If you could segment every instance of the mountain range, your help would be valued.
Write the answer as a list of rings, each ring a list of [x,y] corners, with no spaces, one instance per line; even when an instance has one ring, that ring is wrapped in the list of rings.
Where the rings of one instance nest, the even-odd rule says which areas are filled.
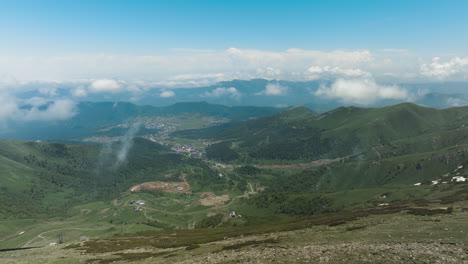
[[[131,100],[138,105],[167,106],[181,102],[194,102],[205,101],[209,103],[236,106],[251,106],[288,107],[296,105],[303,105],[318,113],[325,112],[341,106],[381,107],[404,102],[411,102],[428,107],[443,108],[465,105],[468,103],[467,89],[468,83],[464,82],[401,83],[393,82],[383,84],[386,88],[404,90],[406,95],[396,99],[387,99],[375,96],[376,83],[367,83],[369,91],[361,95],[360,100],[348,101],[339,94],[330,94],[333,96],[317,93],[321,88],[332,88],[335,81],[324,79],[309,81],[294,81],[254,79],[251,80],[240,80],[224,81],[205,86],[187,87],[182,86],[149,88],[144,86],[144,94],[125,91],[117,93],[91,93],[81,98],[76,98],[82,101],[97,102],[110,101],[115,102]],[[70,92],[76,89],[77,84],[70,83],[53,84],[54,93],[56,98],[73,98]],[[28,99],[36,97],[41,98],[45,96],[39,92],[45,88],[39,83],[23,92],[18,92],[18,98]],[[170,93],[162,96],[165,91]]]

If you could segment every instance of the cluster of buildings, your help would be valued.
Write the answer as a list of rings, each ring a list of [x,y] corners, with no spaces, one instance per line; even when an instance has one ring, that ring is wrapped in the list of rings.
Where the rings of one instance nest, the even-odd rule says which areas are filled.
[[[147,134],[142,137],[162,145],[169,146],[176,152],[190,157],[204,159],[206,153],[203,147],[197,148],[192,144],[173,144],[170,140],[170,134],[177,130],[177,124],[169,123],[165,119],[155,116],[157,117],[142,117],[138,118],[138,122],[147,129],[157,129],[154,134]],[[122,136],[94,136],[82,140],[85,142],[93,142],[103,144],[116,142],[122,139]],[[219,118],[209,117],[211,118],[206,118],[208,122],[208,126],[218,125],[217,124],[229,122],[229,119],[223,118]],[[114,127],[131,128],[135,123],[127,123],[125,124],[120,124]],[[202,143],[204,147],[221,142],[221,141],[207,141]]]
[[[156,117],[152,118],[146,118],[141,120],[143,126],[147,129],[157,129],[164,133],[169,133],[173,132],[177,130],[176,125],[169,123],[162,123],[160,118]]]
[[[204,158],[206,153],[204,149],[198,149],[192,144],[174,144],[172,148],[175,152],[186,155],[190,157],[197,158]]]
[[[141,200],[133,200],[129,202],[130,205],[134,205],[132,204],[138,205],[135,207],[135,211],[142,211],[143,209],[142,205],[143,206],[146,205],[146,202],[147,201],[139,199]]]
[[[93,142],[103,144],[107,144],[119,141],[122,137],[120,136],[115,137],[103,136],[94,136],[92,137],[83,139],[84,142]]]

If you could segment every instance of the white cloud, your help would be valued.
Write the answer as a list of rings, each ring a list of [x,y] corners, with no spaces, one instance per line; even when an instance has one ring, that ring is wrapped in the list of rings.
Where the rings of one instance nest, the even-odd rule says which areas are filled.
[[[335,79],[339,77],[366,78],[371,77],[371,74],[358,68],[343,68],[336,66],[335,67],[329,66],[319,67],[321,66],[312,66],[307,70],[306,74],[310,80],[321,79],[325,78],[330,80],[330,78]]]
[[[389,85],[379,85],[372,79],[338,79],[330,86],[321,86],[315,93],[315,95],[330,98],[339,99],[346,103],[364,104],[362,105],[370,104],[378,100],[385,99],[409,99],[409,93],[405,90],[395,85],[387,86]]]
[[[167,91],[163,91],[160,93],[160,97],[164,98],[168,98],[176,96],[174,95],[176,94],[172,91],[168,90]]]
[[[164,81],[160,81],[153,83],[157,86],[170,87],[178,88],[179,87],[197,87],[206,86],[223,81],[233,79],[233,75],[231,74],[228,75],[223,73],[207,73],[199,74],[193,73],[195,74],[182,74],[171,76]]]
[[[52,80],[65,81],[88,79],[98,80],[105,76],[113,76],[117,79],[130,81],[139,80],[175,83],[188,82],[195,79],[198,83],[211,81],[211,83],[236,78],[248,79],[253,78],[269,78],[284,79],[291,78],[293,72],[304,72],[310,65],[339,67],[346,68],[360,68],[374,61],[374,54],[367,50],[346,51],[342,50],[329,51],[290,49],[283,51],[250,50],[244,49],[231,48],[224,50],[212,50],[190,51],[171,50],[163,55],[131,55],[109,54],[78,54],[59,56],[28,56],[0,55],[0,73],[7,73],[16,80],[27,81],[41,80],[48,81]],[[106,80],[105,84],[98,82],[94,90],[114,91],[120,83],[110,80]],[[102,86],[115,88],[101,89]]]
[[[457,98],[451,97],[447,99],[447,105],[451,106],[452,107],[456,107],[463,106],[467,104],[466,100],[465,100],[461,98]]]
[[[288,87],[286,86],[281,85],[277,83],[275,84],[271,84],[271,83],[266,85],[265,90],[259,93],[256,94],[259,95],[266,95],[279,96],[287,94],[288,91]]]
[[[379,81],[393,82],[424,81],[433,79],[454,80],[466,80],[468,76],[468,57],[456,57],[444,62],[436,57],[432,62],[426,62],[416,54],[406,50],[395,49],[371,50],[334,50],[330,51],[318,50],[288,49],[280,51],[231,48],[223,50],[204,50],[176,49],[168,50],[163,54],[139,55],[105,54],[66,54],[62,56],[45,55],[39,56],[0,55],[0,85],[5,84],[18,87],[26,83],[36,83],[40,81],[52,83],[50,87],[41,87],[40,92],[46,97],[57,97],[63,83],[74,83],[86,86],[82,89],[71,88],[70,94],[75,97],[84,97],[97,93],[111,93],[128,92],[141,97],[147,89],[155,88],[162,89],[171,89],[179,87],[196,87],[213,85],[219,82],[235,79],[250,79],[257,78],[298,81],[313,80],[321,78],[332,80],[339,78],[372,78]],[[102,76],[112,76],[114,79],[107,79]]]
[[[255,73],[256,77],[256,78],[260,78],[270,80],[275,79],[279,79],[282,73],[282,70],[277,68],[271,67],[267,67],[266,69],[262,68],[257,69]]]
[[[11,121],[42,121],[65,120],[70,118],[77,114],[76,107],[76,103],[70,100],[66,99],[47,100],[46,98],[35,97],[25,100],[19,100],[13,95],[4,92],[0,94],[0,122]]]
[[[463,58],[457,57],[453,58],[446,62],[441,62],[440,57],[433,57],[431,64],[421,64],[421,74],[428,77],[434,77],[438,79],[445,79],[452,76],[457,75],[463,75],[460,77],[466,78],[468,74],[468,57]]]
[[[48,100],[46,98],[40,97],[34,97],[24,100],[24,103],[27,105],[33,106],[34,107],[38,107],[44,105],[48,103]]]
[[[28,110],[20,110],[17,114],[17,119],[25,121],[44,121],[61,120],[65,120],[70,118],[77,114],[75,107],[77,105],[73,101],[66,99],[54,100],[45,110],[37,108],[39,107],[34,107]]]
[[[57,88],[55,87],[42,87],[37,90],[41,93],[41,94],[49,96],[53,96],[57,95]]]
[[[200,96],[205,97],[212,97],[217,98],[226,96],[234,99],[239,100],[240,99],[242,95],[236,88],[232,87],[227,88],[225,87],[219,87],[214,89],[210,92],[206,92],[202,95]]]
[[[16,114],[19,110],[18,106],[15,99],[11,96],[5,93],[1,94],[0,95],[0,121],[2,121],[14,119]]]
[[[106,92],[115,93],[120,92],[122,91],[122,87],[117,81],[110,79],[100,79],[92,82],[89,88],[89,92],[94,93],[101,93]]]
[[[88,93],[84,87],[81,86],[77,88],[72,91],[72,95],[75,97],[85,97],[89,94]]]

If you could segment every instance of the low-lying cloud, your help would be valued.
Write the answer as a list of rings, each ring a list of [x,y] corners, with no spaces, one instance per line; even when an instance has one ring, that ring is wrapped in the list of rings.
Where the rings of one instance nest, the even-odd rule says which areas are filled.
[[[335,67],[329,66],[322,67],[318,66],[312,66],[307,70],[306,74],[310,80],[323,79],[335,79],[340,77],[357,78],[369,78],[372,76],[369,72],[362,70],[358,68],[343,68],[336,66]]]
[[[43,109],[36,106],[30,109],[26,110],[21,109],[19,112],[19,120],[30,121],[47,121],[62,120],[66,120],[72,117],[77,114],[76,106],[75,102],[68,99],[61,99],[53,101],[48,105],[44,106],[47,108]]]
[[[329,86],[321,86],[314,94],[317,96],[321,96],[327,98],[338,99],[345,103],[349,103],[367,105],[383,99],[409,99],[409,94],[406,90],[394,85],[382,85],[378,84],[372,79],[339,79]]]
[[[76,104],[74,101],[67,99],[62,99],[48,100],[44,98],[35,97],[27,100],[18,100],[15,96],[4,93],[0,95],[0,121],[4,122],[7,121],[46,121],[65,120],[70,118],[77,114]]]
[[[442,62],[440,57],[433,58],[431,63],[427,64],[421,64],[421,74],[428,77],[434,77],[441,80],[446,79],[450,77],[458,75],[462,75],[461,78],[465,78],[468,77],[468,57],[463,58],[455,57],[446,62]]]
[[[227,97],[238,100],[240,99],[242,95],[241,94],[235,87],[227,87],[229,88],[223,87],[219,87],[214,89],[213,90],[208,92],[208,91],[203,94],[202,97],[210,97],[214,98]]]
[[[133,145],[133,140],[136,135],[140,129],[142,124],[141,123],[137,123],[133,125],[132,125],[121,140],[120,141],[121,145],[117,152],[117,160],[115,166],[117,167],[128,159],[127,158],[128,153]]]
[[[257,95],[261,95],[278,96],[286,95],[288,91],[288,87],[280,84],[278,83],[274,83],[272,84],[267,84],[264,90],[258,93],[257,94]]]
[[[108,79],[100,79],[92,82],[88,90],[92,93],[98,93],[107,92],[114,93],[122,91],[122,87],[116,80]]]
[[[167,91],[163,91],[160,93],[160,97],[164,98],[168,98],[173,97],[175,96],[175,92],[174,92],[170,90],[165,90]]]

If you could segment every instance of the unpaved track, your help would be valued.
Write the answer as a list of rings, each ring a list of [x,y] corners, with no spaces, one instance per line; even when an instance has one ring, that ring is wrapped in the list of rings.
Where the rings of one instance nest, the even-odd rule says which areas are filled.
[[[87,231],[102,230],[107,229],[110,227],[106,227],[102,228],[66,228],[62,228],[45,231],[39,234],[35,237],[30,240],[24,245],[21,247],[26,247],[30,244],[37,238],[39,238],[43,240],[44,241],[47,239],[42,236],[43,235],[50,232],[55,232],[61,230],[80,230]]]
[[[305,169],[315,167],[341,161],[355,155],[351,155],[349,156],[333,159],[324,159],[316,160],[306,163],[291,164],[277,165],[254,165],[255,167],[260,168],[276,168],[297,169]]]

